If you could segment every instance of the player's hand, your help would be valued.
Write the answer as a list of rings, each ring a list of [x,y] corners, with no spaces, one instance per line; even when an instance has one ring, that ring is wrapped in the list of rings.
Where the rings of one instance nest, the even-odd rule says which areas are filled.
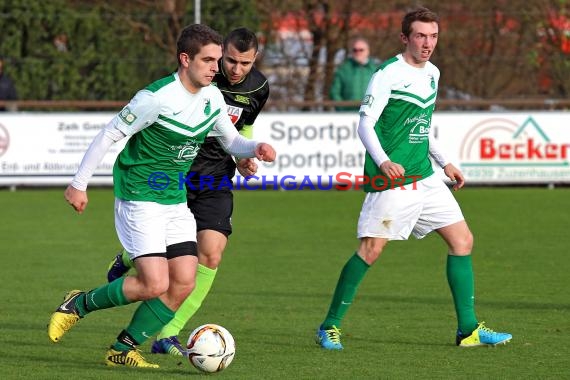
[[[236,162],[236,166],[239,173],[244,177],[252,176],[253,175],[257,173],[258,167],[257,163],[251,158],[242,158],[244,159],[240,159]]]
[[[380,168],[383,173],[389,178],[392,179],[404,177],[405,171],[405,170],[402,165],[393,162],[389,160],[385,160],[381,165]]]
[[[452,164],[447,164],[444,168],[444,173],[451,181],[455,181],[455,184],[453,186],[453,190],[456,191],[464,186],[465,182],[462,172],[458,169]]]
[[[267,162],[272,162],[275,160],[276,154],[274,148],[270,145],[266,143],[258,143],[255,149],[255,155],[259,160]]]
[[[85,209],[87,207],[88,199],[86,191],[83,191],[76,189],[70,185],[65,189],[64,196],[67,201],[77,212],[81,214]]]

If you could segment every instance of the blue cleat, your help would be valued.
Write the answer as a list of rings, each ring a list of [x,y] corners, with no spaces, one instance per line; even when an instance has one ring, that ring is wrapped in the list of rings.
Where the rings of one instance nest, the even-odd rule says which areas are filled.
[[[342,350],[343,347],[340,341],[341,331],[335,326],[330,327],[332,328],[326,329],[322,326],[317,330],[316,339],[316,343],[320,345],[323,348],[329,350]]]
[[[156,354],[168,354],[176,356],[187,356],[187,351],[184,349],[176,336],[172,336],[170,337],[161,339],[157,339],[152,345],[151,349],[151,353]]]
[[[504,333],[496,332],[484,326],[484,322],[481,322],[473,332],[469,335],[462,335],[458,330],[456,337],[456,345],[462,347],[492,346],[495,346],[501,344],[505,344],[512,339],[512,335],[508,333]]]
[[[120,253],[115,256],[109,265],[108,270],[107,277],[109,283],[121,277],[128,272],[130,268],[124,265],[122,258],[123,252],[122,250]]]

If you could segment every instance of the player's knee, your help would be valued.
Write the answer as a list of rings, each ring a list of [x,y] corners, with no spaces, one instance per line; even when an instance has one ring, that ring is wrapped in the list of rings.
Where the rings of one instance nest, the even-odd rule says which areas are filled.
[[[473,246],[474,238],[472,233],[468,230],[460,236],[459,236],[452,242],[452,246],[450,248],[454,253],[459,255],[471,253]]]
[[[167,292],[169,285],[168,279],[162,279],[160,280],[154,281],[146,283],[145,284],[142,291],[142,296],[141,294],[143,300],[149,299],[156,298]]]
[[[371,265],[377,260],[381,253],[386,243],[384,239],[367,238],[363,238],[359,247],[358,252],[359,256],[368,264]]]
[[[216,269],[219,265],[222,259],[222,255],[224,247],[217,247],[206,250],[202,251],[199,248],[199,263],[211,269]]]

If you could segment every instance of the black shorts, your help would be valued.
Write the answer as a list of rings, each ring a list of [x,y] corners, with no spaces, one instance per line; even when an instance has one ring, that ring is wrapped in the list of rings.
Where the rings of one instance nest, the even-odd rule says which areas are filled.
[[[223,234],[227,237],[232,233],[231,217],[233,212],[233,193],[229,190],[218,190],[206,189],[192,191],[188,190],[187,197],[187,203],[195,218],[197,226],[197,232],[208,229],[217,231]]]

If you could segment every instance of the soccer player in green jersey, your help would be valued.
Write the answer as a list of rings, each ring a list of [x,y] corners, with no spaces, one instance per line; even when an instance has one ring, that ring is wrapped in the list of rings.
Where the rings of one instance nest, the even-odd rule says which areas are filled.
[[[151,352],[178,356],[185,355],[186,351],[178,338],[179,333],[201,306],[213,283],[232,229],[233,195],[231,189],[220,186],[221,182],[234,177],[236,166],[242,176],[254,175],[258,165],[250,158],[236,160],[224,150],[215,138],[207,138],[192,164],[187,195],[187,203],[196,220],[199,263],[196,276],[196,287],[176,312],[174,318],[161,330],[151,348]],[[258,52],[258,39],[253,31],[241,27],[230,31],[224,40],[223,56],[219,63],[220,70],[214,78],[213,82],[223,94],[228,113],[236,129],[245,137],[251,137],[254,122],[265,104],[269,96],[269,86],[267,78],[253,66]],[[128,272],[133,265],[126,251],[122,250],[112,261],[107,274],[109,283]],[[213,182],[207,186],[201,182],[203,178],[212,178]]]
[[[474,279],[471,257],[473,237],[458,204],[447,186],[434,174],[429,156],[443,169],[446,176],[455,183],[455,191],[464,185],[463,175],[437,148],[430,132],[431,119],[435,104],[440,72],[429,60],[437,44],[439,32],[439,20],[436,14],[424,7],[405,14],[402,23],[401,39],[405,47],[402,53],[384,62],[373,76],[361,105],[358,132],[366,151],[364,175],[371,180],[365,187],[366,194],[358,221],[357,235],[360,240],[359,248],[342,269],[327,315],[317,331],[316,340],[321,347],[331,350],[343,349],[340,339],[342,320],[353,301],[358,288],[368,269],[378,258],[390,240],[406,240],[411,233],[417,238],[421,238],[435,230],[448,245],[447,266],[447,277],[453,298],[458,322],[456,344],[463,347],[504,344],[513,338],[511,334],[494,332],[477,319],[474,309]]]
[[[48,327],[48,336],[55,343],[82,318],[91,312],[141,301],[129,324],[119,335],[108,351],[105,360],[108,365],[157,368],[158,365],[147,362],[136,348],[158,332],[174,317],[174,313],[194,287],[197,264],[196,226],[194,217],[186,204],[185,176],[206,137],[214,136],[229,153],[237,157],[254,157],[266,161],[274,161],[275,151],[269,144],[256,142],[240,136],[228,116],[222,93],[211,83],[218,70],[218,61],[222,55],[222,37],[206,25],[190,25],[183,30],[177,42],[178,68],[176,72],[151,84],[137,93],[127,106],[123,108],[95,138],[88,149],[72,182],[65,191],[65,198],[79,214],[85,210],[88,200],[86,190],[90,178],[106,152],[112,144],[128,136],[129,140],[118,156],[113,169],[115,201],[115,227],[120,241],[135,264],[137,275],[125,276],[87,292],[76,290],[70,291],[51,317]]]

